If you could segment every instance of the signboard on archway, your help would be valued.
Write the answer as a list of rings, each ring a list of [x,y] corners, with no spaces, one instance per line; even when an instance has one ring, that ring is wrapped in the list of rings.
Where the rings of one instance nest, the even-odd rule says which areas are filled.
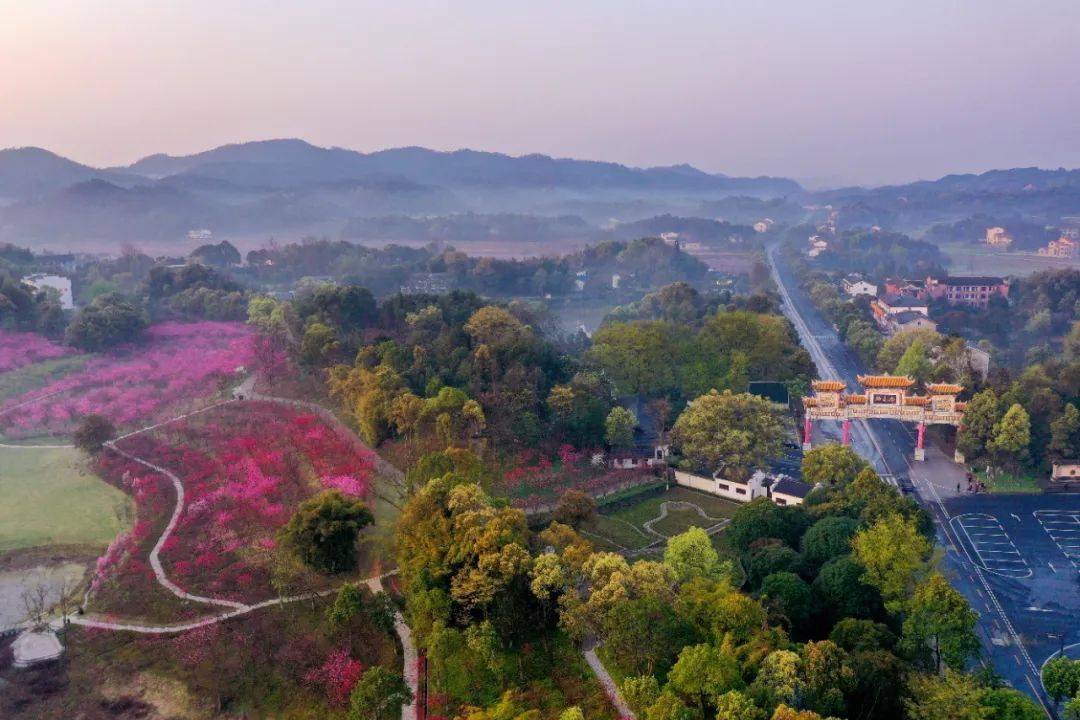
[[[850,421],[879,418],[916,423],[918,430],[915,460],[925,460],[924,439],[926,425],[935,424],[951,425],[961,429],[965,404],[956,397],[963,389],[961,385],[946,383],[931,383],[926,385],[926,395],[911,394],[915,379],[905,376],[879,375],[859,375],[858,380],[863,389],[862,393],[848,394],[845,382],[838,380],[817,380],[812,383],[814,394],[803,401],[805,409],[804,450],[810,450],[812,422],[816,420],[829,420],[842,422],[842,441],[846,446],[850,441]],[[956,462],[964,462],[957,451]]]

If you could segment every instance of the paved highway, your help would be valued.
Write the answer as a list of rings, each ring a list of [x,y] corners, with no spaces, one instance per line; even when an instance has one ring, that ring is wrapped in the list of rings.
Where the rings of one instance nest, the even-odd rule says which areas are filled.
[[[853,393],[859,390],[857,375],[869,372],[852,352],[839,338],[835,329],[818,311],[785,264],[776,261],[777,247],[772,245],[767,251],[771,272],[784,302],[783,311],[796,327],[803,345],[811,355],[822,379],[843,379]],[[852,422],[851,442],[858,453],[870,461],[881,476],[894,484],[898,484],[909,477],[909,463],[913,457],[915,444],[913,433],[902,422],[886,420],[871,420]],[[821,438],[838,442],[840,437],[839,424],[818,422],[813,440]]]
[[[913,474],[914,432],[899,421],[872,420],[852,423],[851,445],[885,478],[902,487],[915,475],[919,501],[936,519],[938,542],[946,550],[940,568],[979,614],[978,630],[983,643],[984,656],[1008,684],[1033,696],[1052,719],[1052,705],[1041,686],[1039,668],[1053,650],[1048,640],[1048,627],[1080,635],[1080,593],[1065,550],[1054,555],[1037,519],[1044,518],[1061,536],[1070,536],[1071,526],[1061,517],[1074,518],[1080,527],[1080,498],[1044,496],[1026,500],[1023,515],[1006,512],[1005,508],[1018,503],[1007,496],[978,496],[942,497],[933,466],[920,464]],[[852,390],[858,389],[857,376],[868,371],[811,302],[788,267],[777,259],[777,249],[774,245],[766,251],[773,277],[783,300],[783,311],[795,326],[803,345],[810,353],[822,378],[844,380]],[[992,534],[1006,534],[1015,545],[1016,556],[990,553]],[[814,428],[814,440],[840,441],[837,426]],[[946,467],[946,485],[952,485],[955,466]]]

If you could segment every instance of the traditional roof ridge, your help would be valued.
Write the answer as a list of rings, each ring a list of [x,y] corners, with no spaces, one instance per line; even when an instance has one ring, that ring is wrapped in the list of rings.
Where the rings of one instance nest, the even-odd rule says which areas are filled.
[[[812,388],[816,391],[836,392],[846,390],[846,384],[843,380],[826,379],[812,380]]]
[[[904,404],[914,406],[927,406],[930,402],[930,398],[923,396],[906,396],[904,399]]]
[[[908,388],[915,384],[915,380],[907,376],[881,375],[858,375],[857,378],[860,384],[866,387],[877,388]]]
[[[962,385],[951,383],[928,383],[926,386],[928,392],[932,394],[959,394],[963,389]]]
[[[848,394],[844,396],[845,403],[850,404],[866,404],[867,402],[866,396],[862,394]]]

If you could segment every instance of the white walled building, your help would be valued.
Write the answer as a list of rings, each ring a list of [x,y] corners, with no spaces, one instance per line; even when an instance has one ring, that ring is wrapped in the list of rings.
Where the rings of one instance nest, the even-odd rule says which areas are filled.
[[[22,278],[23,282],[30,285],[36,289],[51,289],[58,292],[62,309],[67,310],[74,309],[72,286],[70,278],[58,275],[36,274]]]
[[[845,293],[852,297],[856,297],[860,295],[864,295],[872,297],[877,297],[878,289],[876,285],[868,282],[861,278],[853,277],[849,277],[842,280],[842,286]]]
[[[676,484],[705,492],[738,502],[745,503],[759,497],[767,497],[779,505],[794,505],[802,503],[813,487],[807,484],[783,475],[775,477],[759,470],[744,482],[735,481],[716,476],[710,478],[680,470],[674,470]]]

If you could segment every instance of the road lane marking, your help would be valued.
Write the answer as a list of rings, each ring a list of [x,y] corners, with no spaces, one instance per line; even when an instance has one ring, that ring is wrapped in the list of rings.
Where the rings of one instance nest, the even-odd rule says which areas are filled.
[[[985,513],[969,513],[954,517],[951,522],[955,523],[962,530],[977,558],[977,564],[985,570],[1005,577],[1016,578],[1025,578],[1033,576],[1033,572],[1026,560],[1020,553],[1012,539],[996,517]]]
[[[1035,510],[1032,514],[1059,550],[1075,568],[1080,568],[1080,512],[1072,510]]]

